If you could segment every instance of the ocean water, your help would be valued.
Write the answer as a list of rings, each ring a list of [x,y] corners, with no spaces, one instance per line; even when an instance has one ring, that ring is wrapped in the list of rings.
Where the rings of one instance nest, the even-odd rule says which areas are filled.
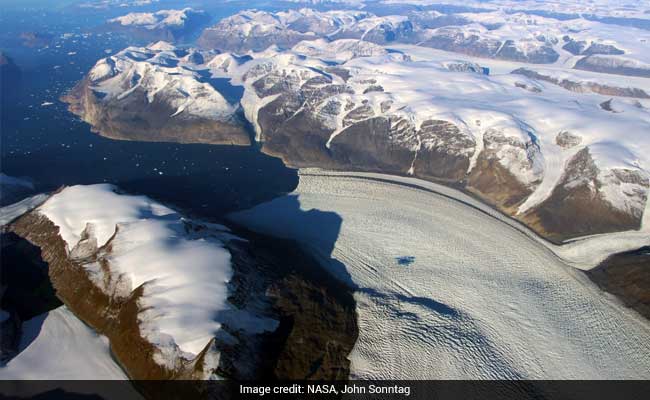
[[[114,53],[132,44],[142,45],[131,38],[104,32],[99,28],[105,20],[125,10],[90,11],[62,6],[45,8],[10,8],[0,16],[0,48],[20,67],[20,78],[2,83],[10,93],[2,100],[0,118],[0,171],[11,176],[27,178],[34,183],[36,192],[53,190],[63,185],[88,184],[103,182],[113,183],[130,192],[147,195],[197,215],[218,218],[226,212],[247,208],[293,190],[298,180],[296,171],[288,168],[278,159],[267,156],[252,147],[118,141],[101,137],[91,131],[89,126],[67,111],[66,105],[58,99],[78,82],[98,59]],[[46,45],[26,46],[20,36],[24,32],[36,32],[52,39]],[[235,11],[231,7],[210,12],[215,20]],[[228,95],[237,96],[236,88],[231,88]],[[222,88],[227,82],[213,82]]]

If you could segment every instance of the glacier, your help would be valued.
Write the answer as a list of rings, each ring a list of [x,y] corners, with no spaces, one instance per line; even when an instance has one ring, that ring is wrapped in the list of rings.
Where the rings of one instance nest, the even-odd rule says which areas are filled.
[[[646,320],[597,288],[584,274],[564,261],[553,248],[533,237],[516,223],[465,200],[468,196],[448,188],[438,192],[433,184],[413,185],[414,179],[357,173],[331,173],[319,170],[302,170],[298,188],[289,195],[230,216],[232,220],[254,230],[298,240],[307,248],[320,255],[325,267],[355,288],[360,336],[351,356],[351,377],[362,379],[649,379],[650,372],[650,327]],[[318,211],[338,214],[341,219],[340,231],[333,243],[321,233],[327,229],[311,218]],[[290,204],[298,200],[301,212],[292,211]],[[410,263],[399,263],[403,257],[409,257]],[[647,235],[634,242],[648,241]]]

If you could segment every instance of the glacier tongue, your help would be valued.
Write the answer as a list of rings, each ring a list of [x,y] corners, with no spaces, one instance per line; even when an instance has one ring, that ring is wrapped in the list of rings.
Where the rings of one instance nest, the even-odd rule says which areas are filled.
[[[320,254],[332,256],[331,262],[324,258],[323,264],[339,277],[356,285],[360,335],[351,357],[353,377],[361,379],[513,379],[648,379],[650,368],[650,329],[641,317],[605,295],[586,278],[559,260],[547,247],[490,214],[448,198],[437,194],[400,185],[402,179],[372,174],[335,173],[302,171],[298,189],[290,195],[233,215],[233,219],[252,229],[297,239]],[[310,220],[326,213],[340,217],[340,226],[327,227]],[[337,231],[336,237],[324,237],[322,232]],[[301,211],[290,211],[296,199]],[[381,181],[367,178],[371,175],[382,177]],[[445,193],[453,195],[454,190],[443,188]]]
[[[25,339],[21,345],[20,353],[7,364],[0,369],[0,379],[7,380],[13,379],[20,380],[30,379],[40,380],[125,380],[129,377],[122,371],[111,355],[107,337],[99,335],[81,321],[65,306],[61,306],[42,315],[37,316],[23,323],[23,337],[28,338],[33,336],[34,340],[30,342]]]

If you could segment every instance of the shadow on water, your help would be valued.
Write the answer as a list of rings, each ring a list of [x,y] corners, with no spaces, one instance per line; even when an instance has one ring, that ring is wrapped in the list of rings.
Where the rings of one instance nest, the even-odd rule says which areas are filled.
[[[89,132],[78,138],[88,143],[83,150],[78,144],[78,152],[63,146],[54,146],[36,151],[29,155],[17,154],[3,157],[2,172],[12,176],[29,176],[35,183],[35,192],[52,191],[63,185],[112,183],[129,192],[146,195],[198,216],[211,219],[219,218],[226,213],[249,208],[290,192],[298,185],[297,171],[284,166],[281,160],[264,155],[258,150],[251,147],[186,144],[129,142],[113,141],[96,136]]]

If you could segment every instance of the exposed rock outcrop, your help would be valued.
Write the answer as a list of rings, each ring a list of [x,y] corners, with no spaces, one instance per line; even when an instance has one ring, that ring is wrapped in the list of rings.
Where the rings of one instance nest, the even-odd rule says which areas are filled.
[[[588,147],[579,151],[569,160],[562,178],[549,197],[536,207],[521,217],[524,221],[549,238],[560,241],[572,237],[634,229],[639,229],[647,198],[647,194],[650,184],[647,177],[638,171],[618,168],[602,169],[596,165]]]
[[[650,248],[645,247],[638,250],[612,255],[597,267],[587,272],[587,275],[604,290],[618,297],[626,306],[631,308],[638,312],[646,318],[650,319]]]
[[[559,132],[555,139],[556,144],[562,148],[567,149],[575,147],[582,143],[582,138],[579,136],[567,131]]]
[[[608,55],[623,55],[625,52],[613,45],[595,42],[588,42],[585,40],[576,40],[568,36],[564,36],[563,39],[565,43],[562,48],[574,55],[582,55],[587,56],[599,54]]]
[[[505,136],[500,132],[492,130],[484,134],[484,148],[477,160],[477,164],[469,175],[468,180],[469,189],[500,209],[510,214],[516,213],[516,207],[522,203],[533,191],[540,182],[543,174],[541,155],[538,144],[529,137],[528,140]]]
[[[530,78],[547,82],[560,86],[568,90],[580,93],[592,92],[608,96],[613,96],[628,97],[644,99],[650,98],[650,95],[643,89],[631,87],[620,87],[589,81],[584,82],[567,79],[561,79],[548,75],[543,74],[536,71],[525,68],[520,68],[513,71],[512,74],[522,75]]]
[[[574,68],[582,70],[604,73],[622,75],[644,77],[650,77],[650,65],[631,59],[616,56],[596,55],[591,55],[583,58],[576,62]]]

